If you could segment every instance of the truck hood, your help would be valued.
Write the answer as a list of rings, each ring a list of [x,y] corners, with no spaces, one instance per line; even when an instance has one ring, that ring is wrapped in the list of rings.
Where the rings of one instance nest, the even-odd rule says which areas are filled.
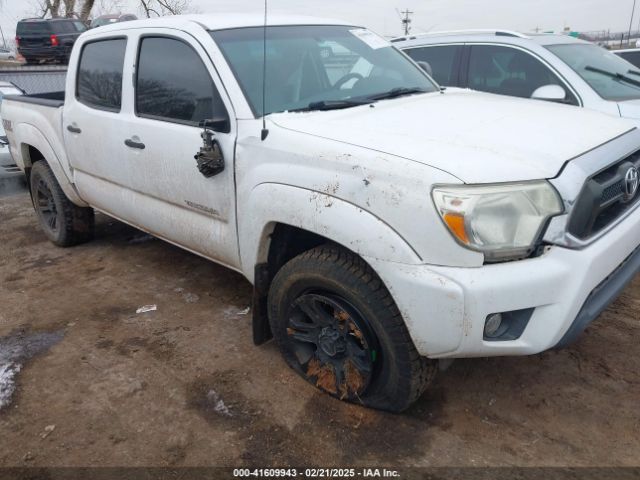
[[[372,106],[365,106],[333,111],[272,114],[269,119],[283,128],[412,160],[446,171],[466,183],[490,183],[551,178],[556,176],[566,162],[634,128],[630,122],[580,108],[449,88],[446,93],[432,93],[381,101]]]

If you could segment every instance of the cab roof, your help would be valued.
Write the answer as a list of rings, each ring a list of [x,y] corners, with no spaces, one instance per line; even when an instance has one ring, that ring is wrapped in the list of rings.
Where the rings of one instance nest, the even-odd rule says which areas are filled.
[[[100,33],[119,30],[152,27],[161,27],[176,28],[183,27],[188,24],[196,24],[207,30],[221,30],[237,28],[255,27],[264,26],[264,14],[224,13],[226,14],[212,14],[180,15],[130,21],[125,23],[107,25],[100,28]],[[333,19],[326,19],[308,16],[286,15],[273,14],[267,16],[267,26],[303,25],[338,25],[345,26],[352,25],[351,23]]]

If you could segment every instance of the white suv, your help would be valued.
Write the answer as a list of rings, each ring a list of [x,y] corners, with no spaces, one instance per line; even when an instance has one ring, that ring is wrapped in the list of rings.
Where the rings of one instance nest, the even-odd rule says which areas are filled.
[[[467,88],[491,93],[559,102],[584,107],[617,116],[640,120],[640,71],[627,61],[596,45],[566,35],[538,34],[525,35],[520,33],[501,30],[474,30],[468,31],[430,33],[397,38],[391,41],[430,72],[437,82],[444,86]]]

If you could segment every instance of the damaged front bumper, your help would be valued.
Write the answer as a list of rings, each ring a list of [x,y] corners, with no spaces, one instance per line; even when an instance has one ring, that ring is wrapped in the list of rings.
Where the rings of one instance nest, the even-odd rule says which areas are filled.
[[[540,257],[519,261],[484,266],[477,268],[462,268],[420,265],[400,265],[373,259],[367,259],[385,282],[400,309],[412,338],[420,354],[433,358],[454,358],[488,356],[503,356],[535,354],[557,346],[564,346],[576,339],[588,324],[597,317],[620,293],[640,269],[640,208],[597,241],[582,249],[571,249],[557,246],[551,247]],[[492,339],[485,336],[485,323],[489,316],[497,313],[515,315],[520,323],[515,335]]]

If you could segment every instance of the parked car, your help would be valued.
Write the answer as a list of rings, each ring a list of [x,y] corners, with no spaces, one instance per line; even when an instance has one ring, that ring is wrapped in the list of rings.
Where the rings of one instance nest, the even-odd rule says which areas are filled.
[[[91,22],[91,28],[94,28],[114,23],[129,21],[137,20],[137,16],[130,14],[109,14],[107,15],[103,15],[98,17]]]
[[[425,62],[429,65],[437,82],[444,86],[467,88],[497,94],[550,101],[583,107],[613,115],[640,120],[640,72],[631,64],[599,46],[565,35],[539,34],[524,34],[508,31],[481,31],[442,32],[407,36],[392,40],[393,44],[404,51],[416,61]]]
[[[640,48],[632,48],[634,49],[613,50],[612,52],[627,61],[633,65],[640,70]]]
[[[8,49],[3,47],[0,47],[0,60],[8,60],[10,61],[15,60],[15,53]]]
[[[23,176],[22,169],[18,168],[13,159],[9,148],[9,144],[3,126],[2,118],[0,116],[0,180],[8,178],[19,177]],[[22,95],[25,93],[13,84],[9,82],[0,81],[0,108],[5,95]]]
[[[17,23],[16,40],[18,51],[28,64],[44,61],[51,61],[64,64],[68,63],[70,53],[75,42],[81,33],[87,30],[86,26],[81,20],[68,18],[46,19],[24,19]]]
[[[457,89],[442,91],[418,66],[381,37],[355,24],[287,15],[269,20],[269,49],[264,48],[263,16],[201,15],[110,25],[82,34],[71,55],[65,94],[5,98],[1,111],[15,159],[29,179],[34,206],[46,237],[65,248],[93,238],[95,209],[241,273],[253,284],[253,334],[256,345],[274,337],[287,363],[303,378],[337,398],[391,411],[407,409],[433,380],[440,359],[532,354],[569,344],[612,302],[640,268],[640,197],[637,193],[640,162],[640,131],[630,122],[587,110]],[[351,52],[352,71],[330,81],[332,64],[319,54],[328,42]]]

